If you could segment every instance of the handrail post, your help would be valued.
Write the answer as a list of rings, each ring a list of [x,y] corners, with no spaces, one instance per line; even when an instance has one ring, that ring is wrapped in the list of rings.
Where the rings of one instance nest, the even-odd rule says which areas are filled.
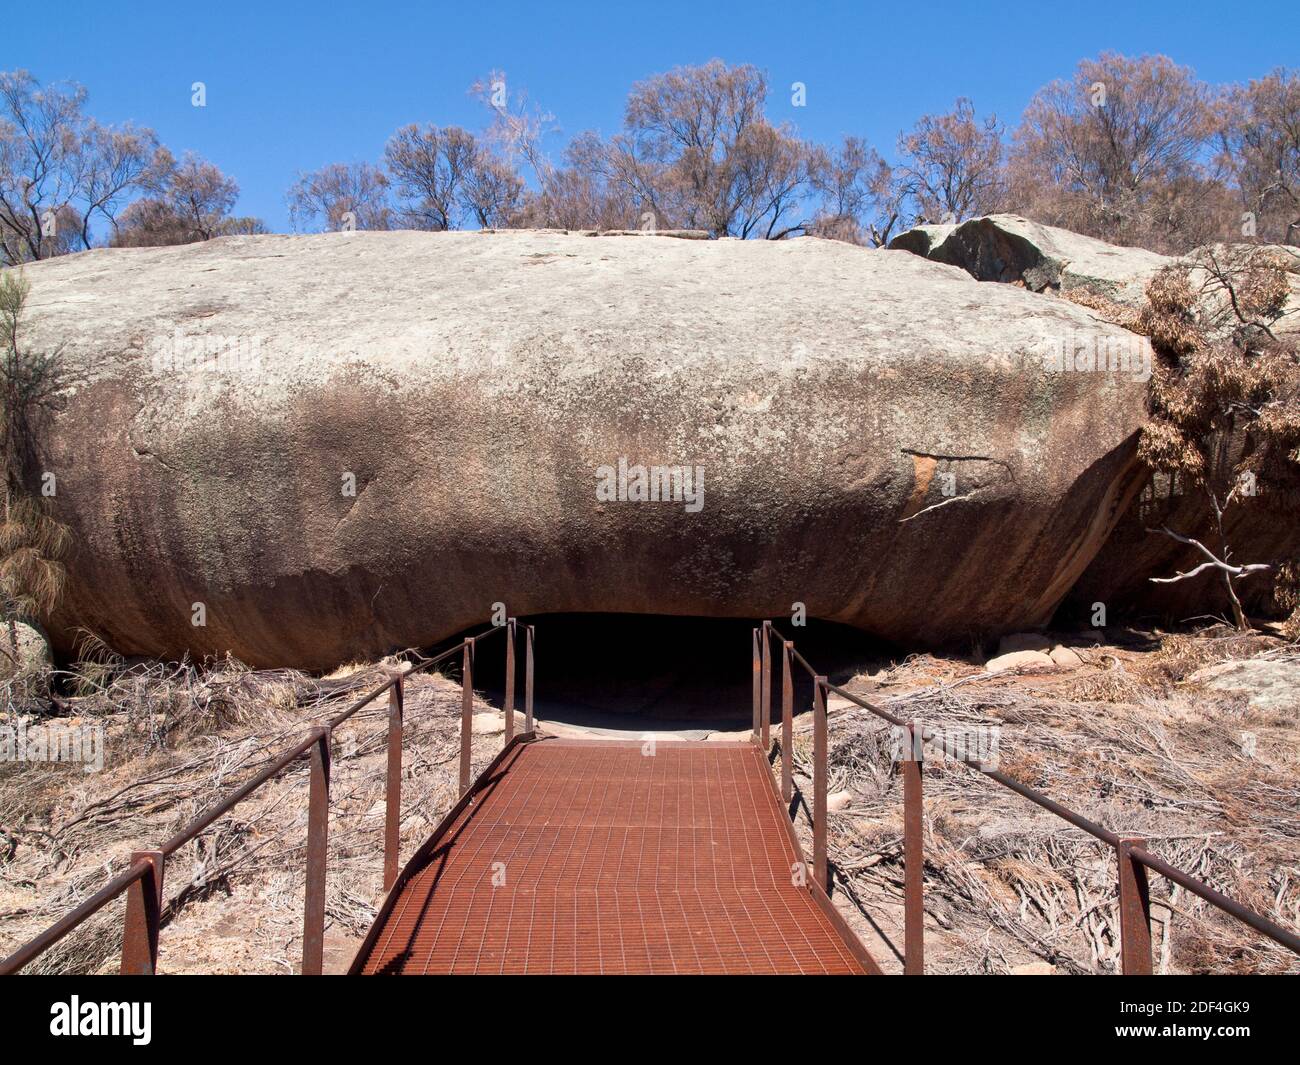
[[[1145,866],[1132,857],[1130,852],[1133,847],[1145,847],[1145,840],[1134,835],[1119,838],[1117,849],[1122,974],[1127,975],[1152,975],[1152,953],[1148,883]]]
[[[473,660],[474,644],[467,638],[463,643],[462,666],[462,693],[461,744],[459,770],[459,794],[463,797],[468,791],[470,786],[473,698]]]
[[[310,771],[306,884],[305,888],[302,975],[321,975],[323,968],[323,942],[326,899],[326,872],[330,776],[330,729],[318,728],[316,741],[310,750]]]
[[[788,804],[792,801],[793,793],[792,760],[793,730],[792,711],[793,701],[792,662],[793,643],[789,641],[782,641],[782,713],[781,756],[782,760],[781,791],[784,802]]]
[[[157,970],[159,935],[163,896],[163,881],[165,857],[160,850],[134,851],[130,858],[131,866],[146,860],[151,869],[127,888],[127,899],[123,930],[120,970],[121,975],[155,975]]]
[[[752,663],[752,743],[758,744],[760,736],[761,671],[761,659],[759,647],[759,630],[756,626],[751,633]]]
[[[534,730],[534,626],[530,624],[526,626],[525,639],[525,711],[526,719],[525,726],[526,732],[531,734]]]
[[[765,757],[770,750],[771,686],[771,647],[772,637],[770,621],[765,620],[762,627],[761,646],[762,691],[760,711],[761,723],[760,745]]]
[[[383,886],[385,893],[391,889],[397,878],[399,869],[401,802],[401,782],[403,755],[404,673],[395,672],[388,698],[387,775],[385,801],[385,830]]]
[[[827,723],[824,690],[828,678],[818,675],[814,680],[814,804],[813,810],[814,832],[814,877],[817,884],[829,894],[830,886],[827,853]]]
[[[504,731],[503,746],[509,746],[513,738],[514,728],[515,680],[515,654],[516,620],[512,617],[507,620],[506,641]]]
[[[908,975],[921,975],[924,971],[924,925],[923,892],[922,757],[921,734],[913,722],[907,728],[905,734],[907,748],[903,757],[905,914],[904,973]]]

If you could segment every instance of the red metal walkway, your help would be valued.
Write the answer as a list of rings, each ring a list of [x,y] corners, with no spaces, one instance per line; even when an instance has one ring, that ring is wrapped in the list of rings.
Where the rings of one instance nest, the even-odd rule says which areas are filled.
[[[638,742],[539,740],[510,747],[478,782],[471,801],[453,812],[402,873],[358,955],[351,971],[365,974],[476,973],[860,973],[879,971],[820,890],[796,884],[793,869],[802,860],[763,754],[753,743],[659,742],[651,753]]]

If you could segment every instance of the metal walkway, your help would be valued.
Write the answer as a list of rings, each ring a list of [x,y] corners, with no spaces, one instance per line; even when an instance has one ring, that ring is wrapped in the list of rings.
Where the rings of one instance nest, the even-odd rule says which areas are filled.
[[[950,744],[943,733],[902,718],[822,676],[767,619],[752,632],[752,740],[744,743],[576,741],[539,738],[534,729],[534,628],[510,617],[413,666],[391,671],[384,683],[318,726],[157,848],[133,851],[127,867],[0,963],[0,976],[18,972],[123,894],[121,973],[155,974],[167,898],[164,889],[166,863],[261,787],[304,759],[310,764],[301,965],[304,975],[323,972],[332,740],[336,729],[387,695],[387,773],[382,854],[387,897],[351,969],[352,973],[880,973],[825,894],[832,881],[828,850],[828,699],[832,695],[892,726],[903,740],[896,761],[902,779],[904,895],[903,972],[924,973],[924,845],[921,759],[927,746],[1012,791],[1115,850],[1122,971],[1151,974],[1150,870],[1300,956],[1300,936],[1158,857],[1137,837],[1119,835]],[[460,800],[399,875],[405,684],[412,673],[430,670],[458,656],[461,660]],[[505,632],[504,748],[477,780],[471,780],[476,650],[499,632]],[[812,821],[812,858],[807,870],[786,807],[794,811],[793,668],[804,669],[812,683],[811,803],[800,802]],[[513,737],[517,641],[523,637],[524,733]],[[773,722],[775,661],[780,658],[780,717]],[[780,792],[764,755],[780,750]]]
[[[542,739],[514,744],[503,752],[405,869],[390,893],[351,970],[367,974],[474,973],[734,973],[844,974],[880,971],[803,867],[802,858],[763,754],[754,743],[682,742],[568,741]]]

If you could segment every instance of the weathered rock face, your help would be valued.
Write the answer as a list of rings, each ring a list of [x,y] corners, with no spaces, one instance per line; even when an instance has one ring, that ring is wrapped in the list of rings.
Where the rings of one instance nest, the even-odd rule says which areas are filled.
[[[1300,668],[1293,662],[1273,660],[1235,660],[1206,667],[1192,674],[1189,680],[1217,690],[1243,693],[1252,708],[1266,713],[1281,714],[1293,717],[1300,713]]]
[[[1139,303],[1144,297],[1145,285],[1158,270],[1176,260],[1143,249],[1120,247],[1060,228],[1042,225],[1016,215],[1000,214],[977,218],[952,226],[919,226],[892,239],[888,248],[909,251],[938,262],[961,267],[978,280],[1022,284],[1031,291],[1087,291],[1121,303]]]
[[[1195,249],[1190,255],[1179,261],[1189,266],[1189,281],[1194,291],[1202,293],[1197,312],[1205,319],[1223,322],[1230,326],[1237,323],[1232,311],[1230,294],[1212,279],[1210,267],[1232,261],[1233,251],[1242,249],[1243,245],[1214,244]],[[1270,326],[1274,335],[1280,338],[1300,336],[1300,247],[1277,245],[1246,246],[1263,258],[1286,271],[1289,293],[1281,312],[1281,317]]]
[[[1145,485],[1065,601],[1066,612],[1076,619],[1087,619],[1095,603],[1103,603],[1113,611],[1177,620],[1214,615],[1231,619],[1231,603],[1219,574],[1207,572],[1188,580],[1171,583],[1152,583],[1151,577],[1167,578],[1192,569],[1205,559],[1195,550],[1149,530],[1162,525],[1201,540],[1217,552],[1221,546],[1211,509],[1202,490],[1156,475]],[[1224,513],[1223,532],[1235,563],[1280,562],[1300,554],[1300,529],[1296,525],[1290,501],[1263,494],[1231,505]],[[1246,611],[1261,614],[1275,613],[1271,581],[1267,575],[1252,575],[1234,586]]]
[[[4,694],[4,685],[12,685],[15,689],[40,683],[40,679],[53,665],[47,641],[40,631],[28,623],[15,621],[12,625],[0,625],[0,695]]]
[[[993,215],[952,226],[921,226],[900,235],[889,246],[962,268],[979,280],[1018,284],[1036,293],[1091,293],[1133,308],[1145,302],[1145,285],[1165,265],[1187,265],[1193,290],[1201,294],[1197,312],[1207,325],[1225,318],[1228,297],[1221,287],[1208,283],[1207,262],[1228,260],[1231,250],[1221,245],[1198,249],[1180,260],[1138,249],[1118,247],[1055,227],[1040,225],[1014,215]],[[1069,614],[1086,619],[1097,602],[1119,612],[1134,611],[1174,619],[1216,613],[1227,615],[1231,604],[1221,581],[1211,574],[1172,584],[1152,584],[1150,577],[1169,577],[1204,560],[1195,550],[1147,530],[1162,523],[1220,549],[1216,524],[1203,492],[1158,476],[1150,479],[1064,603]],[[1233,505],[1224,515],[1224,534],[1237,562],[1277,562],[1300,554],[1300,535],[1285,501],[1261,496],[1244,505]],[[1281,338],[1300,334],[1300,249],[1272,245],[1264,250],[1287,269],[1292,294],[1273,330]],[[1238,594],[1247,609],[1266,611],[1272,604],[1271,581],[1257,576],[1237,585]]]
[[[846,622],[897,640],[936,643],[1044,624],[1100,547],[1137,486],[1134,452],[1146,385],[1128,373],[1045,371],[1042,354],[1065,333],[1134,341],[1083,308],[1009,287],[980,285],[964,272],[910,256],[809,239],[776,243],[510,233],[364,233],[231,238],[186,247],[88,252],[31,265],[29,344],[62,348],[74,383],[51,432],[45,466],[59,478],[55,509],[75,535],[68,593],[53,630],[62,650],[83,625],[126,654],[232,653],[251,664],[329,667],[353,655],[433,642],[484,620],[497,600],[516,614],[592,611],[741,616],[785,615],[800,601],[811,616]],[[619,459],[626,459],[635,496],[636,465],[689,468],[703,503],[619,500]]]
[[[951,225],[923,225],[904,232],[889,242],[889,249],[908,251],[936,262],[961,267],[978,280],[1022,285],[1032,291],[1097,295],[1124,306],[1139,307],[1145,302],[1145,287],[1162,267],[1180,265],[1188,267],[1193,290],[1201,293],[1200,313],[1207,319],[1220,317],[1227,309],[1228,298],[1221,288],[1208,282],[1207,260],[1222,260],[1231,246],[1213,245],[1197,249],[1185,257],[1168,257],[1141,248],[1123,247],[1009,214],[994,214]],[[1300,249],[1275,245],[1263,247],[1288,271],[1291,295],[1274,330],[1279,335],[1300,333]]]

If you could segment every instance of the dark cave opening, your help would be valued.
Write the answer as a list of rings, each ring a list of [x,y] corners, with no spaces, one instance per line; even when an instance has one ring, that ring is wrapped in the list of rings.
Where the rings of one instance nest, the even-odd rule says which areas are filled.
[[[756,623],[750,619],[604,613],[535,615],[518,619],[535,629],[535,716],[539,720],[619,732],[675,732],[694,739],[708,733],[747,730],[752,722],[752,631]],[[834,683],[843,683],[857,674],[887,666],[896,653],[892,646],[851,627],[810,619],[805,626],[794,627],[784,618],[775,625],[811,664]],[[497,707],[504,703],[505,639],[495,635],[481,642],[474,662],[474,688]],[[795,715],[810,711],[813,685],[796,662],[792,671]],[[772,720],[780,719],[781,663],[779,648],[774,644],[772,663]],[[516,709],[522,712],[524,641],[521,628],[517,649]],[[449,664],[448,672],[460,676],[458,658]]]

